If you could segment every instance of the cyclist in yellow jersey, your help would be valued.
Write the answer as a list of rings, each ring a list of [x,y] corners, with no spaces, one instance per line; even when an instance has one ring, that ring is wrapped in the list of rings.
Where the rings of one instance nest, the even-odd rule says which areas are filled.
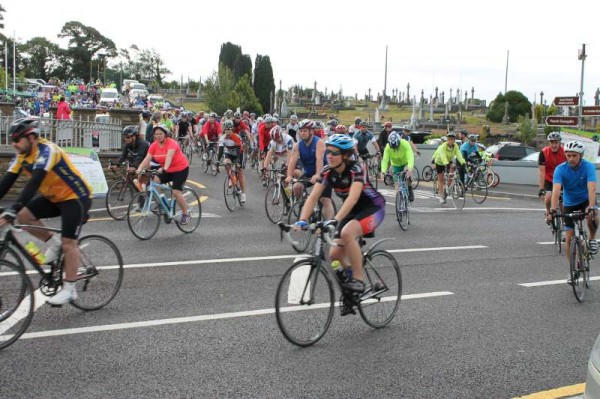
[[[458,163],[464,166],[466,162],[461,154],[459,146],[455,143],[456,135],[453,131],[447,134],[447,142],[442,143],[435,152],[435,156],[434,160],[436,168],[438,181],[438,191],[440,194],[440,203],[442,204],[446,202],[443,187],[444,171],[448,170],[453,158],[456,157]]]
[[[48,263],[55,260],[59,252],[58,246],[62,245],[64,257],[65,278],[62,290],[47,301],[50,305],[59,306],[75,300],[77,296],[74,283],[77,276],[77,270],[80,264],[80,254],[77,242],[80,228],[87,218],[87,214],[91,204],[92,191],[90,186],[71,162],[65,152],[55,144],[39,137],[38,120],[31,118],[24,118],[15,121],[9,131],[15,149],[17,153],[4,177],[0,182],[0,200],[7,193],[22,172],[31,177],[21,192],[17,201],[0,215],[0,227],[16,218],[18,223],[43,226],[39,219],[61,216],[62,222],[62,243],[48,231],[31,230],[31,234],[44,241],[53,241],[46,253]],[[38,191],[42,196],[33,198]]]

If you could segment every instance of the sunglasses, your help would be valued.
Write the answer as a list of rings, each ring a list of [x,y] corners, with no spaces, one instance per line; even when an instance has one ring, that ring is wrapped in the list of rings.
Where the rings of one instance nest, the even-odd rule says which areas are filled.
[[[226,128],[225,131],[232,131],[235,129],[230,128]]]
[[[330,154],[334,156],[339,156],[343,153],[341,151],[337,150],[338,151],[334,150],[329,150],[328,148],[325,152],[326,154]]]

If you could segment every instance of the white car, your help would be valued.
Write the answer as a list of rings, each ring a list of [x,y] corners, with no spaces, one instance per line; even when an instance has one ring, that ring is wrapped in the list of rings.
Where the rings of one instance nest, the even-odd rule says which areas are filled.
[[[130,84],[130,90],[129,95],[132,99],[138,97],[136,96],[145,97],[143,96],[148,96],[149,93],[146,86],[142,83],[136,82]]]
[[[104,88],[101,93],[100,98],[100,104],[103,105],[107,105],[114,106],[119,100],[119,95],[117,91],[117,89],[111,88]]]

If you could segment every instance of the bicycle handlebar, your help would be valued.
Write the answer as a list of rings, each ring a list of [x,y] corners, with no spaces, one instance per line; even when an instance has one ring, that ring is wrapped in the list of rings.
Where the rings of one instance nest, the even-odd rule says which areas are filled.
[[[320,232],[320,234],[327,243],[331,246],[340,246],[331,239],[331,234],[335,231],[335,227],[331,225],[324,226],[325,221],[318,221],[320,222],[310,224],[305,228],[301,229],[304,231],[308,231],[313,235],[318,229]],[[294,226],[279,222],[278,225],[280,229],[280,236],[281,238],[285,237],[290,244],[294,246],[299,246],[300,244],[296,241],[293,240],[290,233]]]
[[[599,208],[600,207],[595,206],[585,211],[579,211],[581,210],[571,212],[569,213],[554,213],[552,214],[553,218],[564,217],[569,217],[575,219],[582,219],[588,215],[595,213]]]

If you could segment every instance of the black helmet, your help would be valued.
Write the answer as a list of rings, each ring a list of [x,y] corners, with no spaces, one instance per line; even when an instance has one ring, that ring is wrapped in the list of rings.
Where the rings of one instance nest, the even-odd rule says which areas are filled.
[[[152,116],[152,112],[148,110],[143,110],[142,113],[142,117],[145,118],[150,118]]]
[[[20,140],[20,138],[28,136],[32,134],[38,137],[39,133],[38,120],[33,118],[21,118],[14,121],[10,128],[9,133],[14,143]]]
[[[123,130],[123,136],[133,136],[138,135],[139,129],[138,131],[138,126],[134,125],[127,125]]]

